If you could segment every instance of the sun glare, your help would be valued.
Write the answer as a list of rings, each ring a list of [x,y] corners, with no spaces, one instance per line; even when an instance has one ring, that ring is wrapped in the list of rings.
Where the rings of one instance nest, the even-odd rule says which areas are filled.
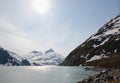
[[[50,10],[51,5],[50,0],[33,0],[32,5],[35,11],[41,15],[43,15],[49,12]]]
[[[47,66],[39,66],[37,67],[34,66],[30,67],[28,68],[29,67],[25,67],[29,69],[31,70],[40,71],[49,71],[49,70],[52,66],[51,67]]]

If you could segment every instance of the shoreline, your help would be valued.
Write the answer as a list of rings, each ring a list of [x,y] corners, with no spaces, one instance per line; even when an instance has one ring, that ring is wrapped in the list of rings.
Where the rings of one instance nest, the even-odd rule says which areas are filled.
[[[100,73],[93,76],[89,76],[88,78],[78,82],[76,83],[120,83],[120,69],[112,69],[108,68],[106,69],[105,69],[101,71],[100,72]],[[95,67],[93,70],[92,68],[93,72],[95,70],[99,71],[99,68],[96,69]],[[90,69],[91,69],[91,68],[90,67]],[[100,68],[100,70],[101,70],[101,69]]]

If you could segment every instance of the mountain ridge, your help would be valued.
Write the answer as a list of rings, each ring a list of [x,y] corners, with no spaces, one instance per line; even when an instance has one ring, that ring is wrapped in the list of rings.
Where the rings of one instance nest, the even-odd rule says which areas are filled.
[[[99,59],[97,60],[104,58],[106,58],[117,55],[120,55],[120,14],[119,14],[113,18],[108,22],[101,27],[97,32],[98,33],[96,33],[91,36],[84,42],[72,51],[60,65],[69,66],[73,66],[86,65],[88,62],[93,61]]]
[[[10,51],[4,50],[4,49],[0,47],[0,65],[13,66],[30,66],[30,64],[28,60],[21,57],[15,53]]]
[[[25,56],[23,57],[14,52],[7,50],[3,49],[5,48],[0,47],[0,65],[9,66],[36,66],[51,65],[57,65],[61,63],[64,59],[65,58],[61,55],[52,50],[51,49],[47,50],[47,54],[45,50],[45,52],[40,52],[35,50],[31,51],[28,55],[31,57],[27,57]]]
[[[31,52],[27,55],[26,56],[26,57],[32,65],[40,66],[45,65],[57,65],[61,63],[64,59],[64,56],[61,55],[57,53],[52,49],[50,49],[44,52],[39,52],[39,51],[36,53],[31,53]]]

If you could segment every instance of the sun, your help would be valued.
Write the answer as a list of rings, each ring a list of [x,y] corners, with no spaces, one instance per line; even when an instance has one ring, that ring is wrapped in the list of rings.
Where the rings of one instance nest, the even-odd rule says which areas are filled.
[[[32,5],[34,10],[41,15],[44,15],[50,11],[51,5],[50,0],[33,0]]]

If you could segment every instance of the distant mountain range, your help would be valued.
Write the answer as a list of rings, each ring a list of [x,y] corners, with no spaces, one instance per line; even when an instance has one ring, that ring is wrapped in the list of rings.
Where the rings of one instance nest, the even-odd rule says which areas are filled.
[[[88,39],[72,51],[60,65],[69,66],[75,66],[84,65],[88,65],[101,66],[99,65],[106,66],[113,66],[111,65],[115,66],[115,64],[119,65],[120,61],[120,14],[119,14],[113,18],[102,27],[98,30],[99,31],[88,38]]]
[[[65,58],[61,55],[54,52],[54,50],[50,49],[45,52],[46,53],[35,51],[30,52],[29,54],[23,57],[19,55],[18,54],[4,49],[0,47],[0,65],[11,66],[35,66],[50,65],[57,65],[61,63],[64,59]]]
[[[30,65],[38,65],[36,66],[45,65],[57,65],[61,63],[64,59],[65,57],[57,53],[52,49],[48,49],[50,50],[45,51],[45,54],[44,52],[40,52],[35,50],[31,52],[26,56],[27,60],[30,60],[28,61],[32,64]]]

